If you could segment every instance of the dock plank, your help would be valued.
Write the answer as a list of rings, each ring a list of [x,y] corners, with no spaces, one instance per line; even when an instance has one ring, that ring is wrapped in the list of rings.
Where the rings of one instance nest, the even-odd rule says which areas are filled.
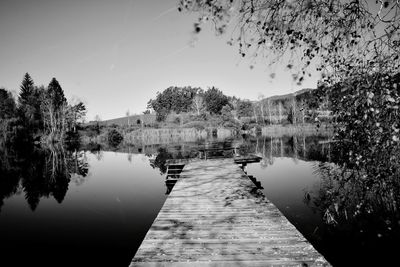
[[[182,178],[178,180],[134,257],[130,266],[176,266],[281,266],[331,266],[324,257],[316,251],[313,247],[253,183],[232,159],[215,159],[209,160],[190,161],[182,170]]]

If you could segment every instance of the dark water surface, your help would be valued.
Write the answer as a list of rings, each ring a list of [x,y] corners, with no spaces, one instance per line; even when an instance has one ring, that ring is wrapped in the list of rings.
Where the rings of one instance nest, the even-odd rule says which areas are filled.
[[[196,142],[119,148],[109,151],[79,149],[72,151],[60,148],[27,148],[20,151],[3,148],[0,158],[0,261],[8,264],[1,266],[22,266],[26,264],[34,266],[93,266],[97,265],[128,266],[131,260],[165,200],[167,189],[164,182],[165,160],[173,158],[191,158],[197,156],[199,148],[203,148],[211,140],[197,140]],[[371,193],[371,186],[348,183],[344,186],[336,182],[337,176],[344,173],[332,161],[332,150],[325,136],[291,137],[287,136],[278,138],[267,137],[212,140],[214,144],[224,147],[239,146],[238,152],[244,155],[250,153],[264,157],[260,163],[249,164],[246,169],[247,173],[256,177],[261,183],[267,196],[317,249],[335,266],[382,265],[396,258],[397,244],[400,239],[397,185],[386,186],[385,191],[396,195],[391,198],[382,193],[379,197]]]
[[[110,266],[127,266],[149,227],[165,201],[165,187],[159,170],[150,167],[148,158],[142,154],[128,155],[124,153],[112,152],[81,152],[81,162],[87,164],[87,173],[83,175],[75,174],[69,175],[57,174],[55,180],[51,181],[51,175],[44,170],[45,166],[34,166],[38,168],[36,177],[32,178],[22,176],[15,191],[4,198],[0,214],[1,260],[14,263],[7,266],[21,266],[28,263],[34,266],[65,266],[71,264],[71,266],[103,266],[106,262]],[[58,181],[61,185],[65,179],[65,188],[56,190]],[[2,175],[1,179],[8,179]]]

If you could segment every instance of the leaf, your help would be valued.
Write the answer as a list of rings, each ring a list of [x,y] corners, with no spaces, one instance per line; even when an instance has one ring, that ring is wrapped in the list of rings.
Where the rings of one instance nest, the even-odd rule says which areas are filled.
[[[383,7],[386,8],[389,6],[389,2],[387,1],[386,0],[383,4]]]
[[[386,99],[390,102],[395,102],[395,99],[392,97],[390,96]]]

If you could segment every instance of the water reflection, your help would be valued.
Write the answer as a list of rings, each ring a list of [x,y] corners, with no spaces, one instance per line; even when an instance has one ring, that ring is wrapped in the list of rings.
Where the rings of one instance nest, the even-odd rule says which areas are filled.
[[[366,182],[365,174],[355,171],[351,171],[332,164],[327,164],[319,163],[315,165],[315,169],[322,181],[321,186],[314,200],[314,204],[325,210],[326,223],[334,225],[341,224],[345,222],[351,221],[363,216],[372,216],[385,218],[385,230],[390,230],[399,223],[397,213],[399,209],[398,205],[400,198],[399,186],[400,180],[389,177],[372,182],[370,181]]]
[[[346,148],[338,147],[337,143],[332,143],[328,137],[318,136],[285,136],[281,137],[248,137],[237,140],[230,139],[224,141],[220,148],[228,147],[234,143],[239,145],[238,153],[242,155],[253,154],[263,157],[260,164],[250,165],[247,171],[259,179],[266,195],[312,243],[332,263],[337,266],[346,266],[350,264],[361,264],[365,265],[389,262],[394,258],[396,243],[400,238],[400,214],[399,210],[400,196],[400,183],[398,174],[398,169],[389,171],[384,168],[381,169],[379,179],[366,169],[350,168],[354,163],[345,161],[342,155]],[[181,148],[165,146],[159,149],[152,164],[152,168],[159,168],[161,173],[165,173],[166,169],[165,162],[171,159],[197,157],[196,153],[191,153],[182,154]],[[374,171],[383,165],[376,161],[376,166],[370,166]],[[201,150],[205,145],[196,145]],[[366,252],[369,256],[365,257]]]
[[[37,148],[28,146],[23,149],[2,149],[0,155],[0,216],[6,213],[10,217],[13,211],[24,213],[15,205],[6,211],[5,201],[13,196],[23,196],[24,204],[43,218],[39,225],[52,225],[47,219],[64,205],[65,219],[70,225],[60,223],[57,231],[62,232],[71,227],[81,236],[81,240],[87,247],[95,246],[101,236],[107,235],[102,244],[104,253],[117,243],[123,245],[124,254],[113,252],[128,264],[163,203],[165,196],[172,188],[171,184],[166,184],[167,164],[169,160],[198,158],[200,150],[221,148],[223,152],[214,156],[233,156],[223,154],[232,148],[238,148],[233,154],[240,155],[254,154],[263,158],[260,163],[250,164],[244,169],[265,194],[318,250],[335,266],[383,264],[394,258],[396,254],[395,249],[400,238],[400,185],[397,169],[390,170],[390,175],[381,175],[378,180],[365,170],[353,168],[341,158],[342,149],[332,142],[325,136],[304,136],[259,137],[247,136],[239,138],[215,139],[211,138],[182,143],[145,144],[114,148],[112,153],[105,151],[101,145],[91,144],[85,148],[73,150],[60,147]],[[29,218],[34,221],[34,216],[25,214],[5,226],[5,217],[0,231],[14,233],[22,230],[11,225],[21,223],[22,218]],[[40,213],[40,204],[45,210],[48,197],[63,205],[51,206],[46,212]],[[37,229],[33,227],[24,239],[29,239]],[[91,177],[88,181],[89,162]],[[56,241],[48,237],[49,244]],[[83,239],[90,228],[90,234]],[[70,222],[77,219],[76,225]]]
[[[23,194],[32,211],[38,207],[41,198],[45,198],[53,197],[58,203],[62,203],[68,190],[68,186],[71,180],[78,185],[82,184],[85,180],[89,169],[85,153],[77,151],[69,151],[60,146],[56,147],[52,146],[48,146],[44,148],[39,148],[32,146],[26,146],[25,149],[2,149],[3,153],[0,153],[0,178],[0,210],[4,203],[4,199],[16,194]]]
[[[0,167],[0,192],[2,209],[0,213],[0,249],[2,257],[0,265],[7,263],[11,266],[91,266],[95,265],[128,266],[136,250],[165,200],[164,187],[159,174],[150,167],[147,157],[142,154],[132,154],[130,163],[124,153],[101,151],[93,149],[93,153],[82,150],[70,150],[59,147],[27,147],[23,150],[11,149],[1,150]]]
[[[249,150],[263,157],[260,165],[251,165],[248,169],[249,173],[261,178],[265,194],[326,258],[335,266],[370,265],[384,265],[395,259],[397,243],[400,239],[400,214],[399,210],[400,196],[400,182],[399,177],[393,169],[388,172],[385,168],[381,169],[379,179],[366,169],[350,168],[354,163],[344,161],[342,154],[345,149],[323,139],[307,137],[285,137],[283,138],[261,138],[252,141],[248,144]],[[369,167],[375,171],[382,165],[376,158],[375,166]]]
[[[248,137],[240,148],[240,152],[243,154],[250,153],[263,157],[262,165],[266,167],[273,164],[275,157],[289,157],[298,160],[304,160],[308,161],[312,160],[325,161],[329,161],[331,156],[331,150],[329,141],[329,137],[323,136],[284,136],[280,137]]]
[[[308,203],[311,208],[316,208],[321,211],[324,225],[328,234],[322,244],[324,250],[329,239],[333,243],[338,243],[338,237],[345,238],[347,244],[342,245],[340,250],[345,254],[347,249],[353,251],[353,259],[357,256],[363,259],[357,263],[374,264],[381,264],[388,263],[395,258],[397,244],[400,239],[400,182],[399,177],[388,176],[377,179],[369,179],[365,171],[352,170],[330,163],[315,163],[314,170],[321,180],[319,188],[310,193],[314,195]],[[341,265],[345,264],[342,258],[334,258],[333,261]]]

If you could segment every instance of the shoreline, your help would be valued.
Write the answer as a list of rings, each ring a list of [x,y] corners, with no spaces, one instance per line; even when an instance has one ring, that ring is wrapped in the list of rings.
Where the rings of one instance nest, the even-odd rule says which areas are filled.
[[[321,135],[328,136],[333,135],[333,126],[329,124],[323,124],[319,125],[310,123],[308,124],[286,125],[269,125],[263,126],[257,125],[250,129],[246,130],[239,130],[235,128],[219,127],[209,127],[202,129],[179,127],[149,128],[141,128],[130,131],[127,131],[123,129],[118,129],[123,137],[122,143],[126,145],[146,144],[161,144],[187,142],[194,142],[200,139],[214,138],[217,140],[221,139],[232,138],[243,135],[255,136],[269,136],[273,137],[288,136],[300,136]],[[88,136],[83,133],[80,139],[82,144],[96,143],[103,144],[108,142],[107,136],[108,132],[107,130],[95,136]]]

